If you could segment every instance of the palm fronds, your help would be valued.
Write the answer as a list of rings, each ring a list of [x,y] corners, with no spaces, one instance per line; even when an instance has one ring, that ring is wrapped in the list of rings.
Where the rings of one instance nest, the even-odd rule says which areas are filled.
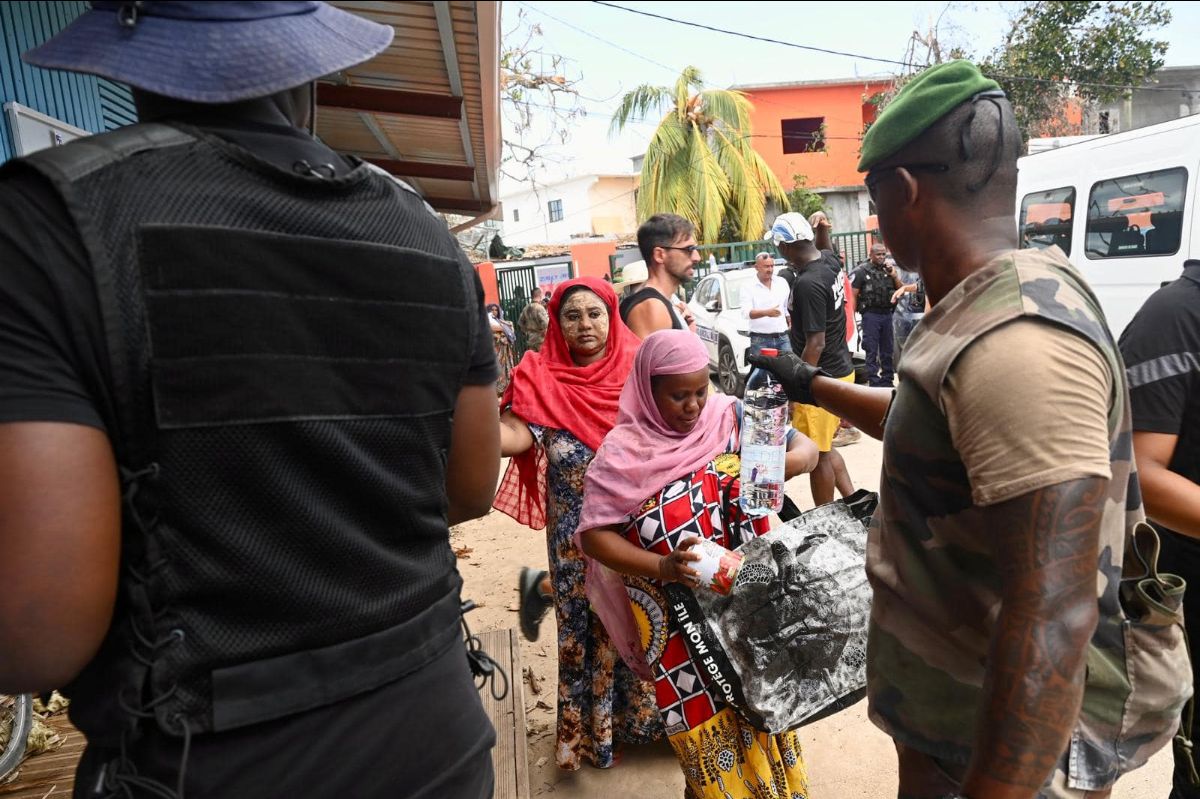
[[[665,212],[680,214],[697,225],[697,238],[702,244],[718,241],[723,222],[733,223],[744,240],[757,239],[764,228],[765,202],[768,197],[785,209],[788,200],[781,184],[752,146],[750,115],[752,107],[743,92],[705,88],[698,68],[688,66],[671,87],[642,85],[625,95],[611,123],[610,135],[623,130],[631,120],[657,112],[664,114],[648,145],[643,165],[637,211],[640,220]]]

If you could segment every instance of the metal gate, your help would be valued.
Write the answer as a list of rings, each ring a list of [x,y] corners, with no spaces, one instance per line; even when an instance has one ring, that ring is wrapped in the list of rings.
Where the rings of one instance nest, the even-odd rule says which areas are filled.
[[[528,348],[526,337],[518,323],[520,314],[530,301],[532,289],[538,285],[535,267],[531,265],[511,267],[496,270],[496,274],[500,304],[504,318],[512,323],[516,334],[515,349],[515,358],[518,363]]]
[[[832,235],[834,247],[842,256],[847,270],[853,270],[856,266],[869,258],[868,231],[853,231],[855,232],[836,233]]]

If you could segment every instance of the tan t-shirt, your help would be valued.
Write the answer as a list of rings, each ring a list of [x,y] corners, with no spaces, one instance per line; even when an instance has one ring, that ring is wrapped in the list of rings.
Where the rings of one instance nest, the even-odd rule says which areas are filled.
[[[953,364],[947,376],[942,399],[954,446],[967,470],[975,504],[982,506],[992,505],[1042,487],[1090,476],[1110,478],[1108,408],[1113,379],[1101,353],[1082,337],[1052,323],[1026,317],[996,328],[971,344]]]

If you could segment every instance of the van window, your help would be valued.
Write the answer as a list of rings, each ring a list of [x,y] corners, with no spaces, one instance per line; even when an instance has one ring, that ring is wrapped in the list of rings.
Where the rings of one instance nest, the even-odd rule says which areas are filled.
[[[1071,253],[1072,227],[1076,193],[1072,186],[1027,194],[1022,200],[1020,218],[1021,248],[1034,248],[1043,249],[1056,245],[1067,255]]]
[[[1090,259],[1168,255],[1178,252],[1181,240],[1187,176],[1187,170],[1180,167],[1099,181],[1093,185],[1089,198],[1087,219],[1086,255]]]

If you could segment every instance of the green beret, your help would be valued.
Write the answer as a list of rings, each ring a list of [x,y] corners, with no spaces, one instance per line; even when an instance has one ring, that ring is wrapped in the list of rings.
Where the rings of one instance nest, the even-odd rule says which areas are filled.
[[[999,84],[981,73],[977,66],[967,60],[956,60],[926,69],[906,84],[870,127],[862,142],[861,156],[857,169],[860,173],[867,171],[898,151],[963,102],[982,92],[1000,90]]]

